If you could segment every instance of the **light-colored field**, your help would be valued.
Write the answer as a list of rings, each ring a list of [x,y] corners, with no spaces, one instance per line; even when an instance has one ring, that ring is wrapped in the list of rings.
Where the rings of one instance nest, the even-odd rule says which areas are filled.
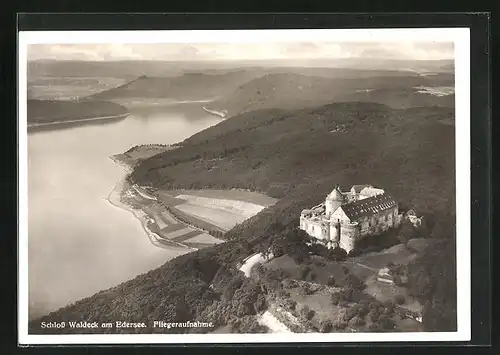
[[[175,207],[179,210],[196,217],[202,220],[215,225],[225,230],[233,228],[236,224],[240,223],[258,213],[266,207],[245,201],[225,199],[210,197],[205,197],[183,194],[175,195],[175,200],[182,200],[186,202]]]
[[[77,97],[83,97],[124,84],[124,79],[108,77],[38,77],[36,78],[31,78],[28,83],[28,97],[36,99],[67,99]]]
[[[247,217],[243,216],[243,215],[216,208],[212,208],[207,206],[203,206],[186,203],[181,205],[176,206],[177,209],[183,212],[194,216],[200,219],[216,226],[226,231],[232,228],[237,224],[245,220]]]
[[[237,189],[224,190],[218,189],[213,189],[191,190],[186,189],[184,190],[180,190],[170,191],[173,196],[185,195],[201,197],[218,199],[233,200],[246,202],[266,207],[270,206],[277,202],[277,199],[273,198],[257,192],[255,192]]]
[[[167,223],[174,224],[178,222],[167,212],[163,212],[162,211],[161,216]]]
[[[239,215],[246,219],[260,212],[265,206],[258,205],[256,204],[243,201],[224,199],[212,198],[195,196],[191,195],[179,195],[175,198],[181,199],[187,201],[188,204],[203,207],[207,207],[213,209],[217,209],[231,213]]]
[[[161,229],[162,229],[168,226],[168,225],[158,214],[154,214],[153,217],[155,221],[159,227]]]

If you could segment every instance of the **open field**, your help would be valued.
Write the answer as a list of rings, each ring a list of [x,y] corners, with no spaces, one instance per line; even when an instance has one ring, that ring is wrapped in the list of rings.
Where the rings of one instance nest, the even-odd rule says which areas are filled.
[[[260,193],[239,189],[221,190],[223,189],[204,189],[200,190],[186,189],[181,189],[172,191],[173,196],[183,195],[187,195],[210,198],[230,200],[242,201],[259,205],[267,207],[272,205],[277,202],[277,199],[270,197]]]
[[[126,79],[110,77],[35,77],[28,81],[28,98],[33,99],[70,99],[76,97],[84,97],[95,93],[122,85]]]
[[[180,205],[176,207],[179,210],[188,214],[193,215],[209,223],[217,226],[225,231],[229,230],[237,224],[243,222],[247,217],[243,215],[236,212],[231,212],[215,207],[203,206],[187,203]]]
[[[213,230],[217,230],[224,232],[231,229],[237,224],[242,222],[260,212],[262,209],[275,203],[276,199],[270,198],[262,194],[248,191],[238,190],[213,190],[209,189],[199,190],[163,190],[159,189],[153,193],[163,205],[169,209],[170,213],[178,219],[192,225],[208,231]]]

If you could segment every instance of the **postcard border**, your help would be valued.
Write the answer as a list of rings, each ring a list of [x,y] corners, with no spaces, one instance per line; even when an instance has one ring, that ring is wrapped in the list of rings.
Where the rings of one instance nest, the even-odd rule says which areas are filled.
[[[127,32],[123,31],[102,33],[97,31],[83,32],[79,31],[78,36],[60,32],[19,32],[19,39],[18,107],[19,171],[19,205],[19,294],[19,310],[18,335],[20,344],[124,344],[207,343],[207,341],[220,343],[275,342],[295,343],[300,342],[382,342],[470,341],[471,337],[470,291],[471,275],[470,264],[471,196],[470,183],[471,179],[470,166],[470,33],[468,28],[415,29],[293,30],[249,30],[237,36],[239,42],[245,39],[252,41],[260,35],[268,41],[279,40],[279,36],[285,35],[282,40],[296,41],[309,38],[303,34],[314,35],[314,40],[334,38],[341,35],[345,41],[350,32],[352,37],[359,41],[361,31],[369,32],[369,41],[413,39],[453,41],[455,45],[456,111],[456,131],[457,243],[457,332],[437,333],[352,333],[306,334],[307,339],[302,339],[300,334],[287,335],[273,334],[216,335],[192,334],[186,340],[186,335],[169,335],[139,334],[132,337],[128,334],[98,335],[32,335],[27,333],[27,295],[27,223],[21,223],[27,220],[27,153],[26,104],[26,45],[32,43],[105,43],[117,35],[124,36],[122,43],[144,43],[155,38],[168,42],[181,40],[195,42],[198,37],[202,40],[216,41],[230,41],[237,37],[228,33],[233,31],[212,31],[207,38],[206,31],[190,31],[186,32],[168,31],[149,31],[146,37],[143,31]]]

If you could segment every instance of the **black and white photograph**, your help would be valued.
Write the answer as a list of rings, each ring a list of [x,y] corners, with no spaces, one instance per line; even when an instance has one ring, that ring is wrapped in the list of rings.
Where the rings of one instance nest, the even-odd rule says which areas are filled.
[[[467,28],[314,30],[124,31],[20,31],[19,36],[19,164],[20,180],[19,271],[19,338],[26,344],[310,342],[421,341],[470,340],[470,246],[469,33]]]

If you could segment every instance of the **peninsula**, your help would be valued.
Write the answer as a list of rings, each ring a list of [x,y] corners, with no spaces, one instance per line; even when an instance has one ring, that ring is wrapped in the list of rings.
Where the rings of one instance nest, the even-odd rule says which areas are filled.
[[[128,110],[123,106],[116,103],[105,101],[93,101],[89,100],[77,101],[43,100],[29,99],[27,102],[27,116],[28,128],[48,126],[69,123],[74,123],[90,121],[106,120],[110,120],[123,118],[129,115]]]

